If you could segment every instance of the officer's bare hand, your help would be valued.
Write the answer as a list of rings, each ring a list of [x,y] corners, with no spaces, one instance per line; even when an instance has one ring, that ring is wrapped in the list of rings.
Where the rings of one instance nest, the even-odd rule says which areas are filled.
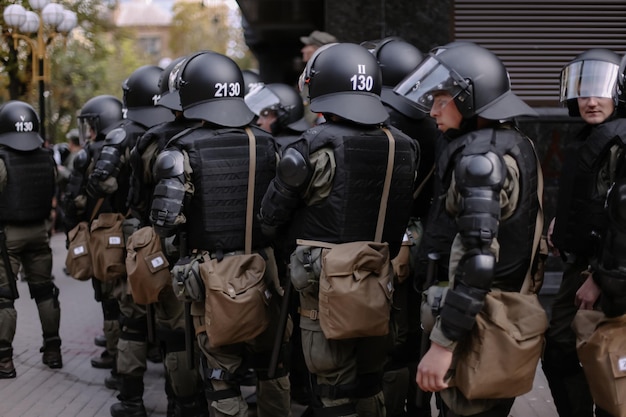
[[[575,304],[579,309],[588,310],[593,310],[596,303],[601,293],[600,288],[593,279],[593,273],[589,271],[585,271],[581,274],[587,277],[583,284],[581,286],[576,293],[575,300]]]
[[[452,351],[449,350],[433,342],[431,346],[418,365],[416,381],[420,388],[426,392],[436,392],[445,389],[449,385],[445,382],[444,378],[452,362]]]

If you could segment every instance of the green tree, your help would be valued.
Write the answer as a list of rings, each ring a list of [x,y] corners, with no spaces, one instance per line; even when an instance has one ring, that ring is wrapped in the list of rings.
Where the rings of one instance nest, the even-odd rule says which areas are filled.
[[[63,6],[77,13],[78,27],[67,37],[58,36],[50,41],[47,49],[50,62],[50,81],[46,86],[46,132],[50,143],[65,141],[65,133],[76,125],[76,116],[83,104],[92,97],[102,94],[111,94],[121,99],[122,93],[121,87],[122,83],[134,69],[146,63],[136,51],[132,33],[115,27],[112,22],[111,15],[114,5],[104,0],[80,0],[69,3],[56,0]],[[0,43],[0,67],[2,75],[0,79],[0,101],[13,100],[24,100],[38,109],[39,90],[36,83],[32,83],[31,50],[24,41],[19,41],[16,48],[9,28],[2,24],[2,39]],[[0,0],[0,7],[3,11],[7,5],[17,3],[12,0]],[[24,0],[24,8],[31,9]]]
[[[239,8],[232,8],[222,1],[211,0],[210,2],[176,2],[173,9],[174,14],[170,31],[170,49],[176,57],[186,55],[203,50],[210,50],[227,55],[235,61],[242,69],[253,68],[257,66],[256,61],[245,43],[241,26],[241,16]]]

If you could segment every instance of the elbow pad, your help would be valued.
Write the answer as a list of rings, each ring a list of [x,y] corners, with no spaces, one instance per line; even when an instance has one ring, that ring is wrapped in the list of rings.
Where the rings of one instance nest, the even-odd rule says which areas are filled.
[[[483,246],[490,246],[492,240],[496,237],[500,218],[500,194],[506,178],[507,170],[502,157],[492,152],[481,154],[466,155],[461,158],[455,171],[455,178],[461,197],[461,205],[457,219],[458,230],[464,245],[471,248]]]
[[[150,221],[153,223],[156,233],[163,237],[168,237],[175,234],[177,226],[185,221],[182,212],[185,193],[184,164],[184,156],[180,151],[174,150],[163,151],[157,158],[154,167],[154,175],[157,182],[154,192],[152,204],[150,211]]]
[[[302,154],[292,148],[288,148],[284,153],[282,158],[277,167],[277,174],[270,184],[264,196],[261,207],[260,216],[262,223],[267,226],[276,226],[287,222],[300,201],[299,192],[307,184],[311,176],[311,170],[310,166]]]
[[[87,186],[87,194],[93,198],[99,198],[118,189],[116,185],[113,190],[109,185],[108,192],[103,186],[102,182],[106,181],[110,178],[116,179],[119,173],[121,162],[120,150],[114,146],[104,146],[96,163],[93,172],[90,174]]]

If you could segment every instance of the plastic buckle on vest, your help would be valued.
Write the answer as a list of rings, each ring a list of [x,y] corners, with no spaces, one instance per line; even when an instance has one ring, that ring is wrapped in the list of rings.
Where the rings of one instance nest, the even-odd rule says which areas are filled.
[[[311,252],[310,250],[307,250],[303,251],[303,261],[304,261],[302,265],[307,272],[312,272],[313,268],[312,267],[312,263]]]
[[[212,368],[209,377],[209,379],[214,380],[226,380],[225,375],[226,377],[226,371],[219,369],[214,368],[213,370]]]

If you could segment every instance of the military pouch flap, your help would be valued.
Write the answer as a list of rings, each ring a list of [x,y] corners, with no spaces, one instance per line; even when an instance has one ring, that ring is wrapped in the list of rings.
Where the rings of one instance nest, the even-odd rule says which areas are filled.
[[[487,294],[483,308],[476,317],[476,323],[468,338],[459,343],[455,351],[456,367],[450,386],[455,385],[467,399],[483,399],[510,398],[525,394],[531,390],[536,372],[536,368],[544,346],[544,333],[548,326],[547,316],[536,295],[493,290]]]
[[[126,277],[126,268],[125,263],[126,257],[123,225],[125,218],[121,213],[102,213],[91,223],[90,238],[90,245],[92,256],[93,270],[95,278],[102,281],[109,282]]]
[[[321,273],[322,255],[323,248],[311,246],[307,246],[299,245],[291,255],[289,264],[290,278],[294,288],[298,291],[302,291],[311,285],[318,282]]]
[[[89,246],[89,227],[87,222],[81,222],[68,232],[68,237],[69,243],[65,263],[69,275],[78,280],[83,281],[89,280],[93,275],[93,271],[91,258],[91,254]]]
[[[320,325],[327,339],[342,339],[360,337],[380,336],[388,334],[393,285],[393,270],[389,257],[388,245],[384,243],[362,241],[334,245],[323,257],[319,288],[319,315]]]
[[[190,256],[186,256],[179,259],[171,271],[171,276],[174,292],[179,300],[185,302],[199,302],[205,300],[205,285],[200,273],[200,264],[205,261],[205,253],[197,253]]]
[[[626,417],[626,315],[610,318],[605,317],[603,313],[595,311],[578,310],[572,326],[577,334],[577,353],[587,379],[594,402],[597,406],[612,416],[619,417]]]
[[[147,226],[136,231],[129,237],[127,246],[126,267],[130,290],[134,301],[139,304],[150,304],[158,301],[161,290],[170,284],[170,279],[169,264],[161,248],[161,241],[154,231],[152,227]]]
[[[267,309],[271,296],[265,282],[266,264],[264,258],[257,253],[252,254],[239,254],[226,256],[220,261],[216,259],[207,259],[200,266],[200,272],[206,288],[205,311],[206,327],[210,346],[215,347],[252,340],[266,329],[269,323],[269,318]]]
[[[431,333],[437,319],[444,304],[448,289],[448,282],[444,282],[445,285],[435,285],[431,286],[426,290],[422,292],[422,299],[420,309],[420,319],[422,328],[427,333]]]

